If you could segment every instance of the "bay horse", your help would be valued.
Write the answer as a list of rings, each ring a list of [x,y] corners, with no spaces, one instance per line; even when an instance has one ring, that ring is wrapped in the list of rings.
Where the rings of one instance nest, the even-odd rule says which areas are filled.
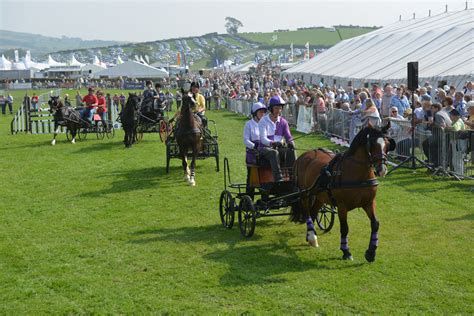
[[[305,190],[299,201],[292,205],[290,219],[295,222],[307,223],[307,232],[306,239],[311,246],[318,247],[317,238],[313,223],[317,211],[325,204],[331,205],[337,208],[340,227],[340,249],[343,253],[343,260],[353,260],[348,244],[348,235],[349,229],[347,221],[348,212],[359,207],[363,208],[371,222],[371,236],[368,248],[364,255],[368,262],[374,262],[378,243],[378,236],[379,222],[376,216],[376,197],[377,185],[376,176],[383,177],[387,172],[387,152],[395,149],[395,141],[387,136],[387,131],[390,127],[390,122],[381,129],[370,125],[362,129],[356,136],[346,152],[336,155],[332,152],[320,149],[305,152],[296,160],[294,169],[296,186],[301,190]]]
[[[59,96],[51,96],[48,102],[50,109],[49,108],[50,113],[53,113],[54,121],[54,134],[53,139],[51,142],[52,146],[56,144],[56,137],[59,132],[59,126],[67,127],[70,132],[72,137],[71,141],[74,145],[77,132],[83,125],[80,114],[78,111],[69,106],[65,106],[61,100]]]
[[[202,134],[202,124],[199,118],[195,116],[192,110],[196,102],[191,93],[186,93],[182,89],[183,95],[179,121],[174,132],[180,155],[182,160],[182,164],[185,176],[184,177],[185,181],[187,181],[190,186],[196,186],[195,175],[195,162],[202,147],[202,142],[201,138]],[[192,153],[192,159],[190,169],[188,167],[187,157],[190,149]]]
[[[134,93],[129,93],[129,96],[125,105],[120,115],[120,120],[125,133],[124,139],[124,143],[126,148],[130,148],[135,141],[137,124],[137,117],[136,115],[139,108],[140,102],[140,98]]]

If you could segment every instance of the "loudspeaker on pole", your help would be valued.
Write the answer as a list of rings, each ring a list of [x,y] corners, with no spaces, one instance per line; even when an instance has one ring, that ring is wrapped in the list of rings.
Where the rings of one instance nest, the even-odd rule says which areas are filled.
[[[412,91],[416,90],[418,87],[418,62],[410,62],[407,64],[408,76],[408,89]]]

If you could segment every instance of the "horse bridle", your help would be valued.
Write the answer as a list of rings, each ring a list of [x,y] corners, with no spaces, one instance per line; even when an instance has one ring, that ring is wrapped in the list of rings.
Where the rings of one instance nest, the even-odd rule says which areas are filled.
[[[368,140],[366,144],[366,150],[369,160],[369,164],[371,165],[375,165],[375,163],[380,162],[384,165],[386,166],[388,161],[388,156],[384,151],[382,148],[382,152],[376,155],[372,155],[370,149],[374,140],[376,140],[382,137],[385,143],[386,136],[378,137],[372,136],[374,137],[368,137]]]

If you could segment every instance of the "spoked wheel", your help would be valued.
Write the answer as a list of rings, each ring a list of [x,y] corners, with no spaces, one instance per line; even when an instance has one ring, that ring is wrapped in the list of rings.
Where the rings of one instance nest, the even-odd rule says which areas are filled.
[[[96,124],[95,128],[96,130],[97,139],[104,139],[105,135],[105,127],[102,121],[97,121]]]
[[[168,124],[163,120],[161,120],[159,124],[159,128],[160,140],[163,142],[165,142],[169,135],[168,134]]]
[[[135,136],[137,144],[139,142],[143,139],[143,132],[138,131]]]
[[[252,199],[248,195],[244,195],[240,200],[239,209],[239,213],[238,217],[240,230],[242,236],[247,237],[251,237],[254,233],[256,222],[256,214],[254,205]]]
[[[108,122],[106,128],[105,126],[106,134],[107,138],[111,139],[112,138],[115,136],[115,129],[112,123],[113,122]]]
[[[332,228],[334,223],[336,211],[334,207],[326,204],[325,204],[317,211],[315,220],[318,226],[324,233],[329,232]]]
[[[234,198],[233,200],[231,193],[227,190],[223,190],[220,196],[219,205],[219,212],[222,224],[225,228],[231,229],[233,227],[234,221]]]
[[[87,137],[88,132],[88,128],[86,127],[80,127],[82,128],[78,129],[77,134],[80,140],[85,140]]]

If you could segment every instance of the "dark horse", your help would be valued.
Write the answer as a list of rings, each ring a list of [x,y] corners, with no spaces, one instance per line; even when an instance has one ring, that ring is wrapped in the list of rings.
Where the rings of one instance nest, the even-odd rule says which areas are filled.
[[[325,204],[337,207],[341,233],[340,248],[343,253],[343,259],[353,260],[349,250],[347,237],[348,233],[347,215],[349,211],[359,207],[363,208],[371,222],[371,238],[365,255],[366,261],[374,262],[378,243],[378,235],[379,223],[376,216],[376,205],[375,201],[377,186],[376,175],[383,177],[387,172],[387,152],[395,149],[395,142],[385,134],[390,126],[389,124],[381,129],[374,128],[370,125],[359,132],[354,139],[348,151],[337,155],[331,152],[319,149],[306,152],[298,158],[295,164],[295,179],[297,187],[302,190],[306,190],[299,202],[294,204],[291,211],[291,219],[296,222],[307,222],[307,234],[306,238],[310,245],[318,246],[312,219],[316,217],[316,212]]]
[[[70,131],[72,138],[70,143],[75,143],[75,139],[77,132],[83,125],[83,121],[81,120],[80,113],[69,106],[65,106],[61,100],[59,96],[51,96],[48,102],[50,108],[50,112],[53,113],[54,121],[54,135],[51,144],[55,145],[56,141],[56,137],[59,132],[59,127],[62,126],[67,127],[68,131]]]
[[[195,186],[195,162],[198,154],[202,146],[201,135],[202,137],[201,124],[199,118],[194,115],[191,109],[194,107],[196,102],[190,93],[186,94],[183,89],[183,95],[179,121],[174,132],[177,144],[178,144],[180,154],[185,175],[185,179],[190,186]],[[188,167],[187,157],[190,150],[192,151],[192,158],[190,171]]]
[[[120,114],[120,120],[125,133],[124,140],[125,147],[127,148],[131,147],[135,140],[136,135],[137,119],[136,114],[138,110],[140,103],[140,99],[137,95],[133,93],[129,93],[129,96],[125,105],[125,106]]]

